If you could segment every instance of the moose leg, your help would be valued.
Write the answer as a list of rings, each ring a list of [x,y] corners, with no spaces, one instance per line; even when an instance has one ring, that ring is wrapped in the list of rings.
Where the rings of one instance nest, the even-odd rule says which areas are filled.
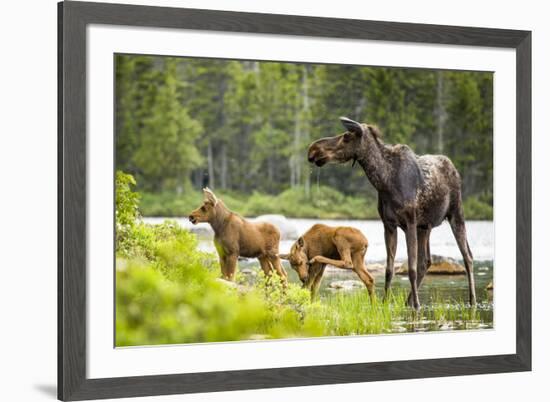
[[[273,255],[268,257],[272,267],[278,274],[284,286],[285,285],[287,284],[287,274],[283,267],[282,267],[280,259],[277,255]]]
[[[423,245],[423,269],[422,273],[417,279],[417,283],[418,287],[420,287],[427,272],[431,265],[431,258],[430,247],[429,243],[430,239],[431,229],[427,229],[422,235],[423,237],[422,241]],[[420,239],[419,242],[420,245]]]
[[[418,294],[417,283],[417,248],[418,244],[417,237],[417,232],[416,223],[408,223],[406,231],[406,236],[408,259],[408,271],[409,279],[411,286],[411,295],[408,301],[408,305],[414,308],[419,311],[420,305]]]
[[[468,278],[469,288],[469,294],[470,304],[473,308],[476,304],[475,283],[474,278],[473,261],[473,257],[467,241],[465,224],[463,214],[461,210],[460,210],[450,217],[449,221],[455,238],[463,258]]]
[[[318,262],[311,262],[311,263],[308,269],[308,275],[306,280],[303,284],[303,288],[307,289],[311,291],[318,273],[321,269],[322,264]]]
[[[222,273],[225,279],[233,282],[236,272],[238,255],[234,254],[236,255],[228,255],[224,256],[222,260],[220,261],[222,264]]]
[[[386,248],[387,258],[387,262],[385,276],[385,286],[384,301],[388,296],[388,294],[391,288],[391,284],[394,274],[394,263],[396,251],[397,243],[397,231],[395,227],[384,225],[384,236]]]
[[[320,286],[322,278],[326,265],[327,264],[323,264],[317,263],[310,267],[310,276],[314,275],[313,276],[313,279],[311,285],[311,300],[313,301],[316,297],[318,293]]]
[[[432,264],[432,260],[430,248],[430,241],[431,229],[429,233],[428,232],[428,237],[426,243],[426,262],[427,260],[426,268],[427,271],[431,266]]]
[[[219,258],[219,262],[221,270],[222,278],[226,280],[230,280],[229,270],[228,265],[227,256],[220,256]]]
[[[417,244],[418,242],[417,251],[417,280],[416,278],[417,289],[419,289],[426,273],[428,268],[427,264],[428,260],[427,253],[428,255],[428,247],[429,235],[430,231],[427,229],[417,229]],[[408,304],[412,306],[412,293],[409,293],[408,298]]]
[[[315,263],[319,263],[328,264],[338,268],[345,269],[353,269],[353,264],[351,258],[352,257],[349,257],[349,261],[347,260],[336,260],[322,256],[318,255],[311,259],[310,261],[312,264]],[[348,249],[348,253],[349,255],[349,251]]]
[[[266,277],[271,277],[273,268],[272,267],[268,258],[269,257],[262,256],[264,257],[259,257],[258,259],[260,263],[261,268],[263,271]]]
[[[352,257],[353,262],[354,270],[364,284],[367,288],[371,301],[375,298],[374,284],[374,278],[368,271],[366,267],[364,262],[364,258],[366,250],[363,252],[355,252]]]

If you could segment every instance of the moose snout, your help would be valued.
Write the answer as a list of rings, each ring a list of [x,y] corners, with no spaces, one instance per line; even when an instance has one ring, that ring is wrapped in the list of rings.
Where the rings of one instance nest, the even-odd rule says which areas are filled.
[[[308,160],[310,163],[314,163],[317,159],[320,159],[322,153],[315,144],[312,144],[309,149],[308,152]]]
[[[329,160],[329,151],[325,148],[323,146],[325,140],[318,140],[310,145],[308,149],[308,161],[315,164],[316,166],[321,167]]]
[[[196,216],[195,218],[193,215],[191,215],[188,217],[189,221],[193,224],[196,224],[197,222]]]

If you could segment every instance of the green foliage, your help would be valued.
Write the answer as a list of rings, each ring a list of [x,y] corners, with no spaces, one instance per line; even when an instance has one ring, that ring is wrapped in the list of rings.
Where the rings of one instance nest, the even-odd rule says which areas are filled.
[[[463,205],[465,215],[466,219],[477,220],[493,220],[493,211],[492,202],[485,201],[482,197],[477,197],[473,196],[466,199]]]
[[[136,229],[136,223],[139,216],[138,204],[139,200],[139,194],[133,191],[132,187],[136,185],[135,179],[130,175],[117,170],[115,181],[116,194],[115,201],[115,212],[116,244],[116,251],[122,253],[126,253],[126,250],[133,248],[136,243],[141,241],[141,237]]]
[[[219,269],[205,253],[199,252],[190,244],[179,238],[175,240],[159,241],[154,251],[155,263],[135,259],[129,260],[117,259],[116,312],[116,342],[118,346],[176,343],[228,341],[261,338],[285,338],[299,336],[317,336],[323,334],[320,325],[314,322],[304,324],[303,315],[309,303],[309,294],[295,284],[283,291],[279,282],[273,279],[267,285],[265,281],[243,292],[218,279]]]
[[[116,222],[117,226],[133,225],[138,217],[139,211],[138,212],[139,194],[133,191],[132,187],[136,185],[136,180],[130,175],[117,170],[115,179],[116,195],[116,203],[115,207],[116,215]]]
[[[195,144],[202,133],[202,126],[198,121],[190,117],[188,111],[182,104],[180,93],[181,89],[185,84],[179,78],[177,59],[171,58],[158,59],[147,56],[126,56],[118,55],[116,59],[117,81],[117,168],[136,174],[142,187],[158,190],[162,188],[180,191],[189,184],[190,172],[201,164],[201,156]]]
[[[116,342],[117,346],[197,342],[225,341],[246,339],[254,334],[255,330],[266,321],[266,311],[261,303],[252,296],[242,296],[218,283],[205,269],[193,270],[191,265],[184,276],[192,282],[170,281],[161,273],[148,265],[142,265],[134,261],[128,263],[125,269],[117,272],[117,297]]]
[[[303,188],[290,188],[277,195],[255,192],[250,195],[220,191],[216,193],[230,209],[244,216],[252,217],[265,214],[282,214],[288,217],[299,218],[340,219],[380,219],[377,210],[377,200],[374,195],[354,196],[347,196],[330,187],[321,186],[312,188],[309,197]],[[142,194],[140,210],[144,216],[179,217],[184,216],[200,205],[203,197],[200,191],[185,191],[181,194],[167,192]],[[468,197],[464,203],[464,211],[466,219],[492,220],[492,200],[481,197]]]
[[[301,188],[290,188],[277,195],[272,195],[255,192],[249,195],[220,191],[216,193],[230,209],[244,216],[256,216],[264,214],[282,214],[288,217],[305,218],[336,219],[374,219],[379,217],[376,208],[376,199],[346,196],[330,187],[321,186],[313,189],[309,195]],[[185,216],[202,202],[202,194],[198,192],[187,191],[180,195],[169,193],[152,194],[148,193],[143,194],[140,210],[146,216]]]

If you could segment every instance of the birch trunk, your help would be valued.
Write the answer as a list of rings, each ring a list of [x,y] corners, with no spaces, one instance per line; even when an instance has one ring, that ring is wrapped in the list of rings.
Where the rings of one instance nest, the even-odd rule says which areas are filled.
[[[444,131],[446,119],[446,114],[444,102],[444,89],[444,79],[442,71],[437,71],[436,102],[436,108],[435,112],[436,122],[437,149],[437,151],[440,154],[444,152]]]

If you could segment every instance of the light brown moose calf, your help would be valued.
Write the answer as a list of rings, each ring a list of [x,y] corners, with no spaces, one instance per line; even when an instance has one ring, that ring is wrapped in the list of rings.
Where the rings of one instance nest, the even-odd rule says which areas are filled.
[[[315,224],[301,237],[293,244],[289,254],[281,254],[281,258],[289,260],[291,266],[297,273],[305,288],[310,289],[312,300],[317,294],[326,265],[329,264],[338,268],[353,270],[367,287],[371,300],[374,296],[374,278],[367,270],[364,262],[364,258],[368,247],[368,241],[361,231],[351,227],[332,227],[321,224]]]
[[[278,255],[280,236],[279,230],[272,224],[265,222],[250,222],[227,208],[221,199],[218,199],[209,188],[203,189],[204,199],[203,204],[189,215],[190,223],[208,222],[214,231],[214,242],[219,258],[223,278],[232,281],[235,275],[238,257],[258,258],[262,269],[267,276],[271,276],[273,271],[277,272],[282,282],[286,284],[287,273],[282,266]]]

